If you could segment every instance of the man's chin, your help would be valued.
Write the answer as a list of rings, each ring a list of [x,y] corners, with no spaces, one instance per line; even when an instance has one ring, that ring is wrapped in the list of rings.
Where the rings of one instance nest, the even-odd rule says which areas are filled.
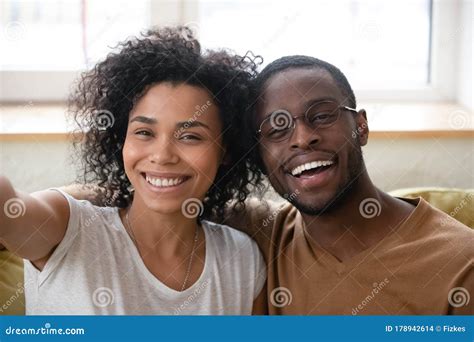
[[[323,201],[319,200],[309,202],[297,201],[290,201],[292,205],[296,207],[301,213],[312,216],[320,216],[332,211],[333,207],[333,200],[327,200]]]
[[[352,186],[345,183],[345,186],[341,187],[337,190],[334,190],[325,194],[319,194],[316,196],[309,196],[309,198],[303,198],[303,196],[299,196],[289,201],[292,205],[296,207],[299,211],[307,215],[314,216],[320,216],[325,214],[332,213],[342,206],[346,199],[350,194],[352,190]]]

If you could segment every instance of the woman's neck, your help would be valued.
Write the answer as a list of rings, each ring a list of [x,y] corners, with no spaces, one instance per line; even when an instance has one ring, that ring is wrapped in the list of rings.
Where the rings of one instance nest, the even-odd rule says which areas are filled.
[[[134,200],[129,208],[122,210],[121,214],[122,220],[129,233],[140,251],[145,251],[169,257],[189,253],[189,249],[193,244],[197,230],[201,231],[197,219],[187,218],[180,211],[172,213],[160,213],[152,210],[138,200]]]

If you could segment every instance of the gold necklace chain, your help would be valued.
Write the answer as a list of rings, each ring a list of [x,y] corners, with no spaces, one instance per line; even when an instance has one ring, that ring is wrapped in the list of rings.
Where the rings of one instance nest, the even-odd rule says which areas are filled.
[[[181,293],[186,288],[187,282],[192,268],[192,264],[198,239],[198,233],[199,231],[196,227],[195,232],[195,234],[194,238],[193,245],[186,273],[181,289]],[[139,251],[138,244],[133,231],[129,218],[129,210],[127,210],[125,217],[127,224],[128,228],[127,230],[132,240],[136,247],[138,252],[140,253]]]

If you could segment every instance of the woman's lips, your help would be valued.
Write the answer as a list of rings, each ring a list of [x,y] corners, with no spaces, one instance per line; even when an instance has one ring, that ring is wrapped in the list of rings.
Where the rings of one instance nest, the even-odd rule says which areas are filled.
[[[145,173],[141,173],[142,177],[143,177],[151,190],[160,192],[165,191],[172,191],[180,187],[187,181],[192,177],[188,175],[171,174],[167,173],[168,174],[161,174],[158,176],[155,174]]]

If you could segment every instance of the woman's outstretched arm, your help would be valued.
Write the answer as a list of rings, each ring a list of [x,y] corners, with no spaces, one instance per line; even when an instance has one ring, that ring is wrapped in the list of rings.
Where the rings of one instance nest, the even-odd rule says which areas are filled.
[[[0,244],[2,244],[11,252],[25,259],[31,260],[38,268],[42,269],[47,260],[54,250],[64,237],[69,219],[69,206],[67,200],[59,192],[50,190],[37,192],[28,194],[15,190],[10,181],[4,176],[0,176],[0,209],[0,234]]]

